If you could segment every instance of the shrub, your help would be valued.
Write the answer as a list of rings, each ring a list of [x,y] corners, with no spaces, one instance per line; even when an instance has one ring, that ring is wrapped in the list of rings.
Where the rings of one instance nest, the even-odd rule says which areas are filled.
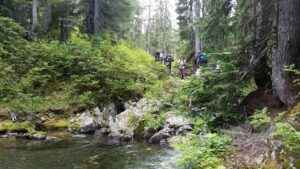
[[[268,109],[266,108],[265,108],[261,110],[256,110],[254,113],[254,114],[251,118],[250,124],[254,127],[254,129],[258,131],[262,131],[268,128],[269,127],[270,127],[271,118],[269,117],[267,113],[268,113]]]
[[[281,140],[285,146],[289,148],[294,151],[299,153],[300,151],[300,132],[295,130],[290,124],[286,123],[277,123],[276,125],[276,129],[272,134],[273,137]]]
[[[0,72],[0,95],[1,99],[0,104],[16,113],[22,113],[43,112],[49,110],[85,109],[100,102],[108,102],[118,100],[126,100],[130,98],[140,97],[154,84],[164,76],[165,68],[154,61],[153,57],[149,55],[143,50],[133,48],[124,41],[114,42],[108,36],[98,39],[99,45],[95,46],[92,42],[94,40],[80,33],[76,28],[70,40],[66,42],[62,43],[55,41],[38,40],[30,42],[23,38],[26,32],[22,27],[11,19],[0,17],[0,25],[6,25],[0,28],[0,37],[5,40],[0,42],[0,69],[4,70]]]
[[[176,143],[174,146],[175,148],[181,155],[178,160],[177,160],[180,167],[183,168],[187,168],[198,169],[203,168],[207,169],[224,168],[221,163],[219,159],[223,154],[226,151],[227,147],[231,141],[231,139],[227,136],[223,136],[216,134],[208,133],[208,134],[201,136],[194,135],[190,135],[190,139],[188,140],[182,140],[182,142]]]
[[[150,113],[149,113],[145,115],[144,120],[144,124],[145,126],[153,129],[157,131],[158,130],[162,129],[164,125],[164,123],[166,119],[166,113],[160,113],[159,115]]]

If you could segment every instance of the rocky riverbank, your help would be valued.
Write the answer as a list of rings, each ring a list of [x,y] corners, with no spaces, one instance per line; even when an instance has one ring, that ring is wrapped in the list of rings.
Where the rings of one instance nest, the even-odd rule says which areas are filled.
[[[162,105],[159,101],[155,101],[144,98],[136,102],[130,101],[122,104],[123,112],[117,112],[120,108],[112,103],[102,107],[97,106],[95,107],[81,112],[73,113],[69,116],[63,113],[56,111],[37,114],[30,120],[20,116],[19,119],[23,119],[16,122],[12,122],[8,119],[0,122],[0,138],[7,138],[11,137],[44,140],[55,140],[61,138],[47,134],[52,131],[59,131],[68,132],[74,134],[92,134],[99,129],[103,136],[124,141],[129,141],[135,138],[142,138],[153,144],[160,144],[164,146],[169,146],[169,139],[173,136],[184,135],[185,133],[193,130],[193,125],[190,120],[184,117],[177,115],[173,112],[169,112],[165,113],[165,118],[162,122],[162,126],[158,128],[155,128],[147,126],[144,117],[153,115],[154,119],[160,114]]]

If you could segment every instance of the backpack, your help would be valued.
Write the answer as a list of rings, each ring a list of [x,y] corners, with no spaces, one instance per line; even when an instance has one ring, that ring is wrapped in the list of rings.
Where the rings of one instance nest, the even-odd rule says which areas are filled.
[[[202,52],[200,58],[201,62],[202,61],[208,62],[206,61],[208,60],[207,57],[206,53]]]
[[[166,57],[166,62],[172,62],[173,60],[171,56],[170,55]]]

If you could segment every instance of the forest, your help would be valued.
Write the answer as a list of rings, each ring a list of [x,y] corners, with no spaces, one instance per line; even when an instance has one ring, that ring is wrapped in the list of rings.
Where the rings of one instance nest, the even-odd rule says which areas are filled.
[[[300,169],[300,0],[0,0],[0,168],[23,169],[145,169],[259,169]]]

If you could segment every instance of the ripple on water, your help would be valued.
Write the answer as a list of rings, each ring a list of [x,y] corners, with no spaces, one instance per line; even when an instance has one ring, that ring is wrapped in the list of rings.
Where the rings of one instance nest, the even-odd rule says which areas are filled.
[[[118,141],[105,139],[98,136],[90,136],[86,138],[74,138],[56,142],[33,141],[10,139],[0,140],[0,169],[78,169],[162,169],[164,165],[168,164],[176,154],[173,150],[162,148],[158,146],[148,144],[144,142],[139,142],[135,141],[130,143],[122,143]]]

